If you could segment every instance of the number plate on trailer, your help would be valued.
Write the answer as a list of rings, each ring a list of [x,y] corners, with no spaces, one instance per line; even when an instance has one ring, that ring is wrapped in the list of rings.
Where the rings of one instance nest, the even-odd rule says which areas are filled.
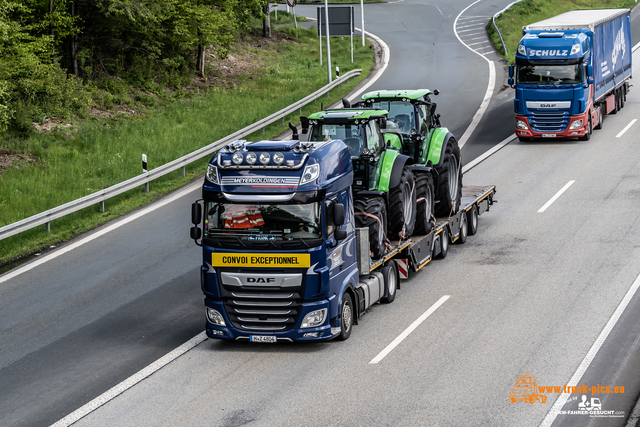
[[[555,138],[556,136],[556,134],[542,134],[542,137],[545,138]]]
[[[253,336],[250,336],[250,342],[255,342],[276,343],[277,341],[276,336],[255,335],[251,335]]]

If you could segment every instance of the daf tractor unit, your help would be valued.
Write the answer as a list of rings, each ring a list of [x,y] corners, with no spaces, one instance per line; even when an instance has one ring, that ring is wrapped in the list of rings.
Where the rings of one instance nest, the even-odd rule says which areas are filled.
[[[615,113],[624,106],[632,75],[632,52],[630,18],[630,9],[602,9],[598,10],[575,10],[523,27],[523,36],[519,43],[515,57],[515,64],[509,67],[509,84],[515,88],[515,102],[516,135],[522,142],[534,138],[576,138],[589,141],[593,129],[601,129],[604,115]]]
[[[354,193],[358,185],[353,160],[366,164],[366,158],[386,156],[385,151],[394,149],[385,146],[378,148],[375,143],[361,148],[364,158],[354,158],[353,151],[342,140],[331,138],[315,142],[300,142],[295,132],[294,140],[249,142],[240,140],[226,146],[214,155],[208,166],[202,189],[202,199],[192,204],[190,235],[202,249],[201,284],[205,297],[206,333],[211,338],[260,342],[346,340],[350,335],[353,327],[375,303],[392,303],[400,286],[399,279],[408,277],[409,271],[418,272],[435,257],[445,258],[450,243],[462,243],[478,229],[478,217],[494,203],[495,186],[466,187],[462,189],[461,206],[454,215],[434,219],[434,225],[428,233],[418,237],[400,233],[388,239],[381,256],[372,256],[369,243],[370,229],[357,226]],[[384,120],[378,113],[370,113],[363,122]],[[377,188],[375,197],[384,197],[385,189]],[[379,169],[371,168],[368,173],[373,175]]]

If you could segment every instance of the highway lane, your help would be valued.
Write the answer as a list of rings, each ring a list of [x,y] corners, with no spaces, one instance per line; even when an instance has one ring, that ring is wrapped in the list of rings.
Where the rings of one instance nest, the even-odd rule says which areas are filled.
[[[497,184],[499,204],[480,218],[479,234],[470,238],[464,246],[453,246],[445,260],[437,261],[405,283],[392,306],[373,306],[347,342],[304,345],[255,346],[209,340],[81,420],[77,425],[245,425],[355,425],[532,426],[541,424],[559,393],[547,393],[547,403],[508,402],[516,377],[526,371],[536,376],[540,385],[566,385],[629,288],[640,277],[640,191],[640,157],[634,132],[616,136],[632,119],[638,118],[640,92],[630,92],[626,109],[607,119],[607,126],[588,142],[564,141],[510,144],[466,174],[467,182]],[[445,294],[451,297],[377,365],[369,362],[410,324]],[[584,379],[600,385],[628,385],[628,378],[610,373]],[[569,181],[575,182],[543,211],[539,212]],[[607,410],[625,410],[610,402]]]
[[[38,268],[32,274],[13,279],[0,287],[0,313],[6,322],[2,327],[3,346],[0,350],[0,420],[3,425],[45,425],[62,417],[190,338],[202,330],[202,298],[197,277],[200,253],[187,236],[189,203],[198,198],[198,190],[193,190],[166,207]],[[215,355],[216,365],[246,354],[251,360],[239,363],[258,372],[262,365],[252,363],[263,354],[279,359],[282,352],[293,354],[286,362],[304,359],[310,366],[296,372],[310,377],[308,382],[296,385],[294,392],[305,393],[304,385],[314,384],[313,378],[339,385],[347,382],[342,371],[326,377],[312,373],[320,366],[325,366],[332,360],[349,360],[362,352],[365,364],[407,326],[445,293],[424,294],[407,292],[404,301],[415,301],[406,314],[396,307],[376,307],[356,329],[351,339],[342,345],[333,343],[301,348],[291,346],[280,349],[239,346],[207,342],[196,348],[196,352],[207,346],[209,363],[213,363],[211,349],[222,352]],[[464,128],[464,119],[450,125],[446,110],[456,119],[455,107],[447,106],[444,94],[437,98],[445,126]],[[405,398],[410,398],[411,392],[424,393],[423,387],[415,382],[405,388],[393,382],[393,371],[383,376]],[[377,397],[385,388],[366,390],[366,380],[362,386],[353,390],[378,402],[385,397]],[[229,419],[229,424],[254,415],[237,406]],[[271,387],[256,380],[258,391],[276,393],[280,387]],[[433,268],[422,274],[427,282],[441,276]],[[445,303],[423,326],[438,318],[439,312],[452,305]],[[484,92],[482,86],[473,96],[479,106]],[[307,355],[326,352],[312,364]],[[177,420],[190,414],[178,413],[165,418]],[[190,406],[204,406],[203,402],[194,397]],[[403,287],[400,296],[408,289],[427,287],[418,285]],[[444,91],[456,94],[459,88],[454,85]],[[362,332],[365,322],[370,322],[370,333]],[[381,331],[386,323],[393,324],[393,330]],[[230,390],[246,391],[236,383]],[[481,219],[489,221],[494,210]],[[372,375],[370,371],[362,371],[367,379]],[[406,13],[413,15],[414,9],[405,8]],[[452,23],[455,15],[444,15]],[[472,98],[470,94],[459,98],[467,100]],[[293,384],[296,378],[285,375]],[[481,57],[477,64],[487,64]],[[194,372],[185,376],[202,376]],[[193,357],[191,352],[181,360]],[[292,393],[284,387],[282,393]]]

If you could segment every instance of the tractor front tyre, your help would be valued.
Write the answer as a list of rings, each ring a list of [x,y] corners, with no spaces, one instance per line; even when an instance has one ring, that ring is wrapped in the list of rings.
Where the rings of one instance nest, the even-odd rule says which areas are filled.
[[[407,167],[403,168],[399,185],[389,190],[389,235],[391,239],[400,239],[407,238],[413,234],[416,221],[416,187],[413,175]]]
[[[383,257],[386,250],[387,214],[385,203],[381,197],[369,197],[365,198],[357,198],[354,203],[356,227],[365,227],[369,229],[369,233],[370,251],[373,259],[378,259]]]
[[[462,187],[462,171],[460,150],[457,141],[452,137],[448,142],[446,147],[441,165],[438,170],[439,178],[436,197],[439,200],[435,207],[435,215],[438,217],[448,217],[456,213],[460,206]]]
[[[417,212],[414,235],[426,235],[432,230],[432,224],[431,220],[434,214],[434,193],[435,193],[433,176],[429,173],[419,173],[415,176],[417,204]]]

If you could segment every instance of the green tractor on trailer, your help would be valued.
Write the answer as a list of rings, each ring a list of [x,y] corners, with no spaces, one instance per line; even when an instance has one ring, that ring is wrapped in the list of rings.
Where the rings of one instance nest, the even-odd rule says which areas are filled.
[[[356,225],[369,228],[370,251],[374,259],[383,257],[389,240],[403,240],[413,235],[427,235],[434,225],[436,216],[450,216],[456,213],[461,205],[462,181],[460,151],[454,137],[447,129],[440,126],[439,115],[435,115],[435,103],[431,102],[429,94],[439,94],[425,89],[416,91],[381,91],[365,94],[355,109],[344,100],[345,108],[323,111],[301,118],[303,134],[308,134],[308,141],[320,141],[328,139],[342,139],[349,148],[354,169],[354,190]],[[389,110],[394,113],[390,120]],[[384,104],[388,109],[379,107]]]

